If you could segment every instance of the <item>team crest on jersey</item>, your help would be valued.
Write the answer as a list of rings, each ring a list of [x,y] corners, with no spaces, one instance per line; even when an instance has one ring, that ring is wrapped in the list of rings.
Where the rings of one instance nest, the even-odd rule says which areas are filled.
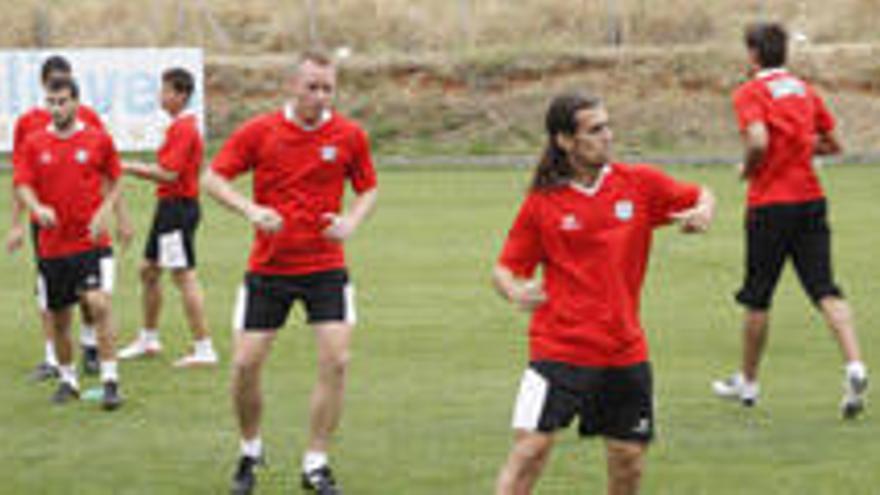
[[[560,229],[564,231],[573,231],[581,229],[581,224],[578,219],[574,214],[566,214],[562,219],[560,223]]]
[[[80,164],[84,164],[87,162],[88,158],[88,152],[84,149],[80,149],[76,151],[75,156],[75,160]]]
[[[628,221],[633,217],[634,211],[634,206],[632,201],[628,200],[620,200],[616,202],[614,207],[615,215],[617,218],[623,221]]]
[[[324,162],[332,162],[336,160],[337,154],[337,147],[328,145],[321,148],[321,157]]]
[[[45,151],[41,153],[40,158],[40,163],[44,165],[45,165],[49,164],[52,160],[52,156],[50,152],[46,151]]]

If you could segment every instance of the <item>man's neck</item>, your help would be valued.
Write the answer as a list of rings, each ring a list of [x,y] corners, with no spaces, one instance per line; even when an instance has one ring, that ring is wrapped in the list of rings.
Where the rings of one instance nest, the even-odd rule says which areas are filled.
[[[62,139],[66,139],[73,135],[77,130],[76,119],[72,119],[66,123],[62,126],[60,126],[54,121],[52,125],[52,129],[55,135]]]
[[[573,180],[577,183],[588,188],[594,187],[605,165],[603,162],[599,164],[574,164],[573,166],[575,173]]]

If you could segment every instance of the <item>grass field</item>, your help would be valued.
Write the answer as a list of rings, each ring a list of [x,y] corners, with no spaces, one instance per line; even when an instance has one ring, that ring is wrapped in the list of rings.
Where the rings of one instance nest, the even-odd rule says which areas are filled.
[[[333,460],[347,493],[355,495],[487,494],[509,446],[511,405],[526,357],[525,318],[497,298],[488,283],[490,269],[524,189],[528,173],[523,170],[387,170],[382,173],[379,211],[347,249],[359,292],[359,318],[347,408]],[[713,186],[721,203],[716,228],[706,237],[683,237],[671,229],[658,234],[642,303],[657,379],[659,438],[649,456],[644,494],[866,495],[880,493],[880,429],[871,410],[859,422],[841,423],[837,411],[842,373],[837,350],[788,269],[778,292],[760,407],[748,411],[710,396],[709,379],[732,370],[739,352],[739,311],[730,298],[741,277],[741,188],[728,168],[673,168],[674,174]],[[86,402],[59,407],[48,404],[51,386],[28,383],[25,376],[42,355],[32,298],[33,272],[29,252],[0,260],[0,351],[1,494],[224,494],[237,453],[237,438],[227,396],[231,309],[250,241],[245,223],[207,201],[200,241],[200,271],[207,290],[209,318],[224,360],[219,370],[175,371],[170,364],[187,345],[181,308],[168,296],[162,327],[166,353],[154,360],[124,364],[121,369],[126,406],[111,415]],[[832,201],[837,273],[854,306],[869,369],[880,370],[877,329],[880,324],[877,248],[880,244],[877,167],[848,166],[822,172]],[[266,372],[267,403],[264,428],[269,465],[261,474],[259,494],[298,493],[297,466],[304,439],[306,402],[314,371],[314,344],[298,310],[282,333]],[[569,431],[562,436],[538,494],[602,493],[605,460],[598,441],[580,441]],[[131,181],[126,188],[140,228],[136,248],[120,256],[115,307],[123,341],[140,325],[136,268],[152,207],[149,187]],[[0,202],[5,208],[9,187],[2,187]]]

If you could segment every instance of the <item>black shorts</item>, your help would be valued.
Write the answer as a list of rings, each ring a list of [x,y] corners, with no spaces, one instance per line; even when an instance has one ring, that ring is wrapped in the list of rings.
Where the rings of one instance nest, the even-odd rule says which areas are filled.
[[[101,248],[59,258],[40,259],[38,263],[39,276],[37,282],[38,299],[42,308],[52,310],[59,310],[78,302],[82,293],[93,290],[98,290],[108,293],[112,293],[114,280],[114,260],[111,248]]]
[[[801,284],[815,305],[826,296],[842,297],[842,292],[834,281],[832,269],[830,231],[827,219],[827,205],[825,199],[805,203],[773,205],[750,208],[747,213],[746,224],[746,273],[742,288],[736,294],[736,300],[748,308],[759,310],[769,309],[773,295],[783,267],[788,257],[792,260]]]
[[[598,435],[624,441],[651,442],[654,433],[653,394],[651,365],[646,362],[626,367],[601,368],[576,366],[554,361],[538,361],[530,363],[522,378],[515,406],[512,426],[516,429],[549,433],[568,427],[575,417],[579,417],[579,435],[584,436]]]
[[[343,322],[354,325],[356,319],[353,290],[346,270],[338,269],[301,275],[265,275],[247,272],[243,285],[240,289],[234,315],[233,328],[237,330],[276,330],[284,325],[293,304],[298,300],[302,300],[306,309],[308,323]]]
[[[185,269],[194,268],[196,264],[195,243],[195,236],[200,220],[200,206],[198,200],[185,198],[159,199],[156,207],[151,228],[145,248],[145,258],[155,263],[162,268],[175,269]]]

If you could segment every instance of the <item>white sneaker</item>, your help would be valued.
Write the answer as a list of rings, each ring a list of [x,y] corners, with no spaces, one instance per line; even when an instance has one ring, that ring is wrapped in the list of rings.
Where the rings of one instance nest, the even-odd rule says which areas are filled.
[[[741,373],[736,373],[725,379],[712,381],[712,388],[714,393],[721,398],[740,400],[745,407],[753,407],[757,401],[759,388],[757,383],[747,383]]]
[[[139,334],[138,337],[127,346],[120,350],[117,354],[118,358],[122,360],[132,359],[140,357],[151,356],[158,354],[162,348],[161,343],[157,340],[148,340]]]
[[[217,365],[219,360],[215,351],[212,348],[210,351],[192,352],[182,357],[174,363],[173,367],[180,368],[211,367]]]
[[[864,410],[865,404],[865,397],[868,386],[868,379],[866,375],[859,376],[849,375],[844,381],[844,395],[841,404],[841,411],[844,419],[854,419]]]

